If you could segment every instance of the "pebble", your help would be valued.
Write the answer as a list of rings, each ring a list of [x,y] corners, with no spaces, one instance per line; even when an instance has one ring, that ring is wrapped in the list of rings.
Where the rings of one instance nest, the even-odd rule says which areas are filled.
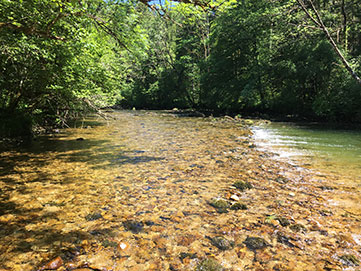
[[[250,237],[248,236],[244,242],[248,249],[253,250],[262,249],[270,245],[262,238],[258,237]]]
[[[234,244],[234,242],[227,239],[222,236],[218,236],[216,237],[210,238],[212,245],[216,246],[218,249],[223,250],[227,250],[233,248]]]
[[[43,271],[41,270],[55,270],[59,268],[63,265],[63,261],[61,257],[57,257],[39,269],[39,270]]]

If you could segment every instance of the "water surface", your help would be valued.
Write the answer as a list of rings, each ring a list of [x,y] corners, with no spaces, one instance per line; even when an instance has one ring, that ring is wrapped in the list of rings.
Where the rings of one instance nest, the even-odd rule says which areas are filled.
[[[361,130],[348,130],[317,124],[305,124],[279,123],[275,122],[255,127],[253,130],[256,143],[261,149],[265,149],[277,153],[280,158],[284,158],[301,165],[326,174],[332,174],[346,177],[357,183],[361,183]]]
[[[58,270],[152,271],[167,270],[204,270],[198,267],[204,260],[213,259],[228,270],[315,270],[353,268],[346,255],[351,254],[361,259],[361,242],[360,215],[356,214],[355,208],[348,209],[331,206],[329,200],[344,191],[329,189],[330,181],[326,178],[317,178],[284,162],[270,159],[268,153],[258,151],[254,146],[248,126],[242,120],[180,117],[176,115],[142,111],[123,111],[114,113],[107,121],[99,118],[88,119],[58,133],[42,136],[27,145],[1,150],[0,156],[0,271],[46,270],[46,264],[59,257],[63,260]],[[238,181],[248,181],[251,185],[245,191],[237,190],[233,184]],[[226,207],[220,210],[209,204],[221,198]],[[246,241],[263,239],[262,244],[270,244],[264,247]],[[220,245],[213,240],[220,237],[228,239]],[[231,209],[236,203],[246,207]]]

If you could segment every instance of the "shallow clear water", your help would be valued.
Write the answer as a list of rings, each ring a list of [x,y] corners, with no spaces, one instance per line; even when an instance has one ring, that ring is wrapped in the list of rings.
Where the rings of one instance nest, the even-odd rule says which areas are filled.
[[[333,128],[315,124],[302,125],[287,123],[271,123],[269,124],[261,125],[253,128],[254,135],[257,145],[262,149],[273,151],[281,158],[285,158],[295,162],[327,174],[333,174],[350,178],[356,181],[361,181],[361,130],[349,130]]]
[[[229,271],[248,270],[339,270],[350,267],[353,271],[352,263],[342,260],[350,254],[361,260],[361,239],[359,197],[360,191],[344,193],[344,185],[331,189],[332,179],[315,176],[283,162],[269,159],[269,154],[255,149],[246,121],[227,118],[189,118],[163,112],[137,111],[114,112],[108,120],[92,118],[51,135],[42,136],[27,145],[0,150],[0,271],[71,270],[94,270],[115,271],[204,270],[202,263],[208,260],[216,261]],[[345,197],[354,205],[331,205],[329,201]],[[250,182],[247,190],[236,189],[234,183]],[[214,207],[222,198],[223,208]]]

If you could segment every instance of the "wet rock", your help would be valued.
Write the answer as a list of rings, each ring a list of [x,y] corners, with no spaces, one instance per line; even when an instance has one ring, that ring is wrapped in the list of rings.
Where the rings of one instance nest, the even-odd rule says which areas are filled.
[[[212,207],[216,208],[217,212],[220,213],[226,213],[229,211],[226,209],[230,208],[230,203],[224,199],[216,198],[217,199],[212,199],[209,203]]]
[[[289,227],[292,231],[297,232],[305,233],[307,232],[307,228],[304,225],[300,224],[294,224]]]
[[[328,210],[320,210],[319,213],[323,216],[332,216],[333,215],[332,211]]]
[[[195,271],[223,271],[225,270],[218,262],[213,259],[206,259],[202,261],[196,266]]]
[[[286,227],[290,225],[290,223],[288,219],[283,217],[277,217],[277,219],[281,225],[281,226]]]
[[[94,213],[86,215],[85,219],[88,221],[93,221],[98,219],[103,218],[101,214],[99,213]]]
[[[111,247],[116,248],[118,247],[118,243],[107,239],[103,241],[102,244],[104,247]]]
[[[335,189],[334,187],[328,186],[318,186],[321,190],[326,191],[331,191]]]
[[[253,125],[254,123],[254,121],[249,119],[245,119],[244,122],[246,125]]]
[[[267,224],[274,225],[278,224],[276,225],[278,225],[279,222],[275,222],[278,221],[277,218],[277,216],[275,215],[267,215],[264,222]]]
[[[289,237],[288,237],[282,233],[280,232],[278,232],[277,235],[277,240],[278,242],[286,245],[290,247],[295,247],[295,245],[291,242],[290,241]]]
[[[230,199],[235,201],[239,201],[241,199],[236,195],[232,195],[230,198]]]
[[[176,239],[176,240],[179,245],[186,246],[186,247],[188,246],[196,240],[198,238],[194,235],[188,234],[180,236],[179,235]]]
[[[55,270],[59,268],[63,265],[63,261],[61,257],[58,257],[54,259],[45,265],[40,268],[39,270]]]
[[[222,236],[217,236],[212,238],[208,237],[213,245],[219,249],[222,250],[226,250],[230,249],[234,247],[234,242],[227,239]]]
[[[183,262],[183,260],[187,258],[192,259],[198,258],[197,257],[196,253],[187,253],[183,252],[181,253],[180,253],[179,257],[182,262]]]
[[[253,250],[262,249],[268,247],[266,246],[270,246],[263,238],[257,237],[250,237],[248,236],[244,242],[248,249]]]
[[[143,222],[139,222],[131,220],[126,220],[128,221],[123,222],[123,225],[125,229],[134,233],[140,233],[143,229],[144,225]]]
[[[341,262],[345,265],[350,266],[359,266],[360,264],[360,262],[354,255],[350,254],[345,254],[340,257]]]
[[[155,225],[155,222],[148,220],[149,221],[145,221],[145,223],[147,226],[151,226]]]
[[[253,187],[252,184],[246,181],[238,181],[232,185],[238,189],[238,190],[243,191],[247,189],[251,189]]]
[[[129,250],[130,246],[128,243],[122,242],[118,245],[118,247],[121,251],[125,251]]]
[[[238,203],[234,203],[230,208],[232,210],[247,210],[248,208],[246,204],[244,204],[237,202]]]
[[[282,177],[277,177],[275,180],[277,183],[284,184],[288,183],[290,181],[286,178],[281,176]]]

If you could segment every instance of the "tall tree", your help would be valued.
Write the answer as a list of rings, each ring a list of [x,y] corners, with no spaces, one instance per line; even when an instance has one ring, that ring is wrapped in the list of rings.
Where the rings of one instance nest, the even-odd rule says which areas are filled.
[[[304,0],[297,0],[297,1],[302,9],[311,21],[318,27],[323,31],[326,37],[332,46],[336,53],[346,69],[350,74],[358,83],[361,87],[361,79],[356,73],[344,56],[331,35],[328,29],[325,25],[322,19],[320,14],[312,0],[306,0],[309,2],[311,9],[315,16],[314,17],[308,9]],[[345,10],[345,0],[342,0],[341,13],[342,11],[343,19],[343,30],[345,34],[347,33],[347,29],[346,20],[347,20]],[[346,39],[347,40],[347,36]]]

